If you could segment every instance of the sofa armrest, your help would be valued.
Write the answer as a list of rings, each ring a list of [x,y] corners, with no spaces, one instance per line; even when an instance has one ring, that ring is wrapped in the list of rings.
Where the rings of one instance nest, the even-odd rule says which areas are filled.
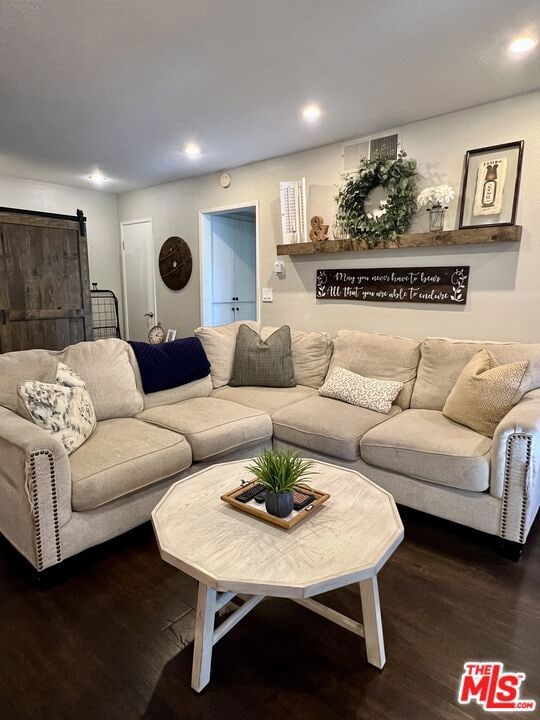
[[[501,536],[509,540],[524,543],[535,516],[540,502],[540,390],[535,390],[525,395],[522,400],[511,409],[498,426],[494,435],[492,451],[492,464],[490,490],[491,494],[502,499]]]
[[[61,528],[71,519],[71,478],[69,458],[63,445],[48,433],[10,410],[0,407],[0,531],[39,571],[62,561]]]

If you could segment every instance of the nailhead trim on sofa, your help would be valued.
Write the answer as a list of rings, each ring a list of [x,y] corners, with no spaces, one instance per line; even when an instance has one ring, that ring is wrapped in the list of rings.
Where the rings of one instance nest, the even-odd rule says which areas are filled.
[[[525,543],[527,509],[528,505],[528,495],[527,478],[530,465],[532,445],[532,436],[525,434],[513,434],[509,436],[506,446],[505,457],[505,472],[504,470],[505,482],[503,496],[501,518],[501,537],[507,538],[507,523],[509,507],[511,487],[516,487],[510,483],[511,470],[514,459],[514,455],[517,442],[526,442],[526,451],[525,470],[522,474],[522,481],[521,494],[522,502],[519,527],[519,543]]]
[[[58,505],[58,498],[55,467],[53,453],[47,450],[42,450],[31,453],[30,458],[30,478],[29,489],[32,507],[32,512],[34,520],[37,569],[41,571],[44,565],[43,533],[40,512],[39,491],[37,477],[36,458],[40,456],[47,456],[49,467],[49,476],[51,497],[52,513],[56,558],[56,562],[62,562],[62,557],[60,535],[60,529]]]

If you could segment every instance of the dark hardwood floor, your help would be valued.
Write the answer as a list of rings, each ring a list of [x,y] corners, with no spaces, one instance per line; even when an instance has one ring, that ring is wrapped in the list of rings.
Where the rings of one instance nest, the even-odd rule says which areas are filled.
[[[26,566],[3,539],[0,543],[0,719],[5,720],[166,720],[267,718],[325,720],[442,720],[490,717],[515,718],[519,713],[486,713],[477,705],[460,706],[457,702],[457,688],[464,661],[477,659],[502,660],[509,669],[528,673],[521,696],[540,700],[540,536],[537,526],[519,564],[500,557],[491,538],[409,511],[404,514],[406,539],[379,576],[388,662],[382,673],[367,665],[362,640],[289,601],[271,599],[261,604],[215,647],[211,684],[199,697],[190,688],[192,646],[181,651],[164,629],[196,603],[196,583],[160,560],[149,525],[68,562],[64,578],[49,587],[38,587],[29,575]],[[359,618],[359,598],[353,586],[327,595],[324,602]],[[540,713],[520,713],[534,720]]]

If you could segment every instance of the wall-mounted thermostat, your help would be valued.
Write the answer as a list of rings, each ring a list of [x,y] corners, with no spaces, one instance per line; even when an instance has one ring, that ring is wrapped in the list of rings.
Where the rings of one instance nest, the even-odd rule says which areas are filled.
[[[285,274],[285,262],[281,260],[278,260],[274,262],[274,271],[275,275],[280,276]]]

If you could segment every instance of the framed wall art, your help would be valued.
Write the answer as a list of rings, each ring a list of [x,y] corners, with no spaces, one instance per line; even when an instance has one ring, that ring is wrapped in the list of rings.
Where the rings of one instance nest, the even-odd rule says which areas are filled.
[[[518,141],[509,143],[470,150],[466,153],[461,196],[459,228],[510,225],[515,224],[521,174],[524,141]]]

